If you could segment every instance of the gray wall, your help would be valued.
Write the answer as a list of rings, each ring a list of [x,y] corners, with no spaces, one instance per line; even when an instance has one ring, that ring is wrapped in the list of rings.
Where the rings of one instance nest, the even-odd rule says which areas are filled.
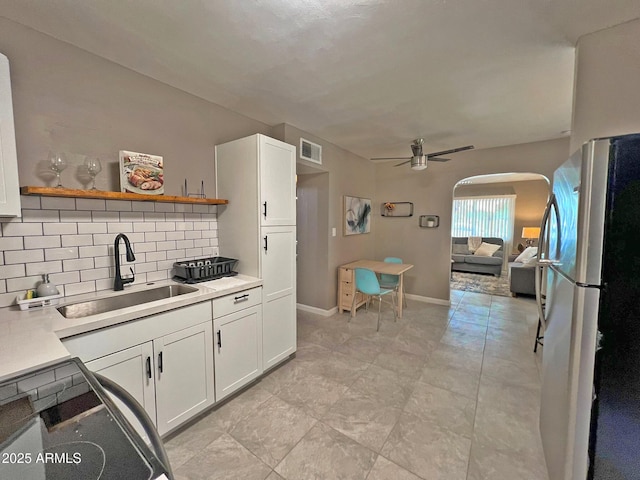
[[[213,167],[214,145],[255,133],[271,134],[270,127],[120,66],[110,61],[0,17],[0,51],[10,58],[20,184],[40,186],[53,183],[53,174],[47,170],[45,162],[50,150],[61,150],[68,154],[70,164],[62,174],[63,185],[74,188],[85,188],[78,168],[86,155],[99,156],[104,163],[103,171],[97,178],[98,189],[119,190],[117,161],[119,149],[162,155],[165,161],[165,194],[179,195],[186,177],[189,182],[189,190],[194,191],[204,179],[207,196],[214,196],[215,185]]]
[[[571,151],[577,150],[586,141],[592,138],[640,132],[640,89],[637,84],[640,76],[640,20],[636,20],[583,36],[578,40],[571,142]]]

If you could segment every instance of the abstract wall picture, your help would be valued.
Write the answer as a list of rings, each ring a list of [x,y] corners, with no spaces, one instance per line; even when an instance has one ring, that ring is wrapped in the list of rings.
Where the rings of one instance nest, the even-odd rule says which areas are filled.
[[[352,235],[368,233],[370,232],[371,213],[371,200],[358,197],[344,196],[344,235]]]

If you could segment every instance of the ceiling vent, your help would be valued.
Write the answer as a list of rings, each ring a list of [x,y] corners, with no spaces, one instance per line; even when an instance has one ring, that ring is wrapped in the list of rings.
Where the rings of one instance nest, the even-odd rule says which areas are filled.
[[[322,146],[318,144],[309,141],[303,138],[300,138],[300,158],[317,164],[322,164]]]

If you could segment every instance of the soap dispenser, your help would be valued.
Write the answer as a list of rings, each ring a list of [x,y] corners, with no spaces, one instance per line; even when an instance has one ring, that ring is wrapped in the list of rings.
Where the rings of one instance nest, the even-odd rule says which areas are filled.
[[[57,287],[52,283],[50,283],[48,274],[43,274],[43,282],[36,288],[37,297],[45,297],[59,294]]]

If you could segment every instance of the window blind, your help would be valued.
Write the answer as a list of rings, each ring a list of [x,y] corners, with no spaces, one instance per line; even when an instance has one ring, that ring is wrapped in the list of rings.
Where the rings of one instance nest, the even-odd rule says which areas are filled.
[[[477,236],[482,237],[498,237],[508,242],[512,241],[513,232],[515,205],[515,195],[498,196],[466,197],[455,198],[453,202],[452,225],[452,237],[461,237]]]

